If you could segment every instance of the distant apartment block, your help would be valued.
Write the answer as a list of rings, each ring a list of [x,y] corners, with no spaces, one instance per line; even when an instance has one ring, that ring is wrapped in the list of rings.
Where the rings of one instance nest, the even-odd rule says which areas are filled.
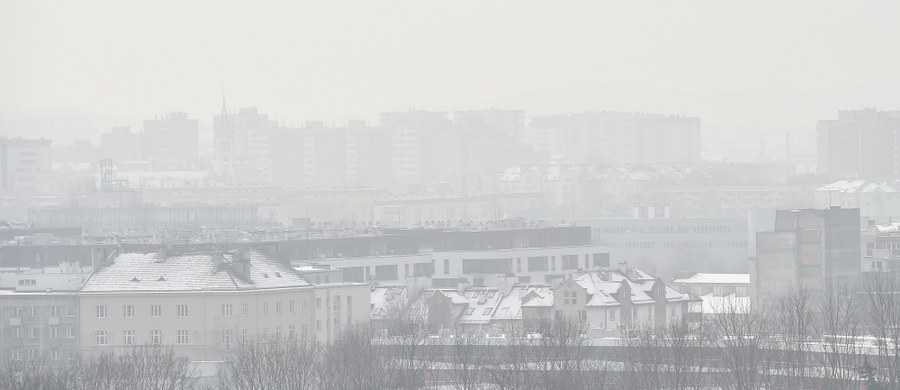
[[[0,191],[35,191],[41,189],[43,180],[49,175],[52,167],[51,141],[44,139],[29,139],[0,137]]]
[[[888,224],[900,219],[900,191],[894,186],[883,181],[872,182],[863,180],[841,180],[817,188],[814,192],[814,204],[824,207],[859,208],[861,217],[864,221],[881,224]]]
[[[143,132],[141,136],[141,153],[144,159],[150,159],[180,161],[196,161],[199,153],[199,129],[197,119],[190,119],[184,112],[174,112],[161,117],[143,121]]]
[[[101,133],[100,146],[100,158],[111,159],[115,162],[137,161],[143,158],[141,151],[141,134],[131,131],[129,127],[113,127],[110,132]]]
[[[836,177],[880,179],[900,179],[900,111],[879,111],[872,109],[839,111],[837,120],[820,120],[817,126],[818,158],[818,172]]]
[[[216,167],[217,172],[230,184],[241,185],[267,185],[272,183],[272,177],[273,133],[277,127],[277,123],[269,118],[267,114],[260,114],[255,107],[243,108],[236,112],[229,112],[223,100],[222,112],[214,117],[214,144]]]
[[[538,151],[548,153],[553,161],[569,164],[620,164],[695,162],[700,161],[700,119],[693,117],[670,116],[658,114],[607,112],[587,112],[574,114],[546,116],[533,118],[523,137],[525,143],[532,146]]]

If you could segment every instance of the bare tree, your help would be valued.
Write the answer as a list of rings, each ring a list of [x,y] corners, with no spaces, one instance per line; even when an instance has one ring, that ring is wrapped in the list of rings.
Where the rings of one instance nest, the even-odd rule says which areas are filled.
[[[889,388],[900,388],[900,281],[898,281],[897,276],[890,273],[879,273],[868,276],[864,283],[864,293],[867,312],[865,330],[874,337],[874,342],[877,353],[876,369],[879,376],[877,381]]]
[[[719,362],[723,375],[717,377],[717,384],[721,389],[754,390],[761,388],[771,388],[772,382],[772,361],[768,355],[766,339],[769,335],[769,324],[766,316],[741,303],[729,303],[718,309],[712,320],[710,334],[716,360]]]
[[[383,389],[388,387],[389,374],[385,371],[389,358],[378,345],[373,344],[376,333],[371,327],[363,326],[356,326],[344,331],[341,336],[330,345],[320,349],[321,357],[318,368],[320,389],[341,389],[352,390]]]
[[[828,289],[819,305],[818,315],[815,325],[815,334],[819,335],[821,348],[818,362],[824,369],[822,373],[827,387],[835,389],[846,388],[848,384],[855,380],[857,375],[855,371],[863,362],[861,358],[863,351],[859,342],[860,322],[860,317],[863,313],[853,293],[843,284],[837,284]]]
[[[802,287],[795,289],[791,289],[779,300],[773,319],[773,327],[779,335],[779,345],[770,351],[778,350],[781,356],[779,360],[782,364],[780,371],[787,387],[792,388],[803,388],[807,387],[810,374],[807,362],[808,348],[813,323],[812,314],[813,298],[808,290]]]
[[[456,329],[452,339],[445,347],[445,361],[450,377],[452,388],[460,390],[475,390],[484,389],[486,385],[485,366],[488,360],[484,355],[484,347],[487,346],[483,339],[461,329]]]
[[[300,341],[293,337],[283,337],[275,335],[262,335],[240,341],[233,355],[220,372],[218,379],[218,388],[226,390],[286,389],[316,389],[317,379],[316,375],[318,347],[313,344]]]

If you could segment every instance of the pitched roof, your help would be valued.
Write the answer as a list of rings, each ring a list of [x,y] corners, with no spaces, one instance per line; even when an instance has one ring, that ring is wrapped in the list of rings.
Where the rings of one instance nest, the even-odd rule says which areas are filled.
[[[126,253],[118,255],[112,263],[95,271],[82,286],[81,292],[199,291],[230,291],[311,286],[295,270],[260,252],[250,251],[249,276],[245,278],[238,272],[232,255],[228,254],[205,253],[173,254],[161,259],[158,253]]]

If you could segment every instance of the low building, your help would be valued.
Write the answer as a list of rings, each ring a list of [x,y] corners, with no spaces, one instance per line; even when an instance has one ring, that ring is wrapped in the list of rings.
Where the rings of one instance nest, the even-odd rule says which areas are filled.
[[[367,305],[352,305],[354,293],[344,292],[348,289],[361,290],[358,286],[312,285],[290,266],[262,252],[243,250],[231,253],[213,252],[187,253],[121,253],[92,274],[80,291],[81,343],[83,351],[88,354],[119,349],[141,344],[160,344],[173,346],[178,354],[193,360],[215,360],[224,358],[239,341],[255,335],[271,334],[308,340],[330,339],[340,329],[357,321],[368,321]],[[341,315],[342,307],[347,307],[347,315]]]
[[[676,289],[699,299],[691,304],[689,310],[690,321],[698,321],[702,319],[709,319],[720,314],[741,314],[747,312],[750,308],[751,303],[750,294],[750,274],[687,273],[678,275],[669,283]]]

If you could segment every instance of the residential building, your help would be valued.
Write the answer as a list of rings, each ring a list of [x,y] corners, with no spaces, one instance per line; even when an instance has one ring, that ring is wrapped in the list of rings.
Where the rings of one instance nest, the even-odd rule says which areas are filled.
[[[0,137],[0,191],[38,191],[47,185],[44,183],[50,174],[52,167],[51,141],[44,139],[28,139]]]
[[[550,155],[551,160],[567,164],[619,164],[696,162],[700,160],[700,118],[643,113],[600,112],[586,112],[567,115],[554,115],[533,118],[523,137],[524,142],[539,151]]]
[[[814,192],[814,201],[816,205],[827,207],[856,208],[860,209],[860,215],[865,224],[873,223],[884,224],[889,224],[896,220],[900,220],[900,191],[894,186],[883,181],[872,182],[863,180],[841,180],[817,188]]]
[[[116,162],[135,161],[142,158],[141,133],[131,132],[131,128],[127,127],[114,127],[108,132],[102,133],[100,137],[100,157],[106,159],[111,159]]]
[[[268,185],[272,183],[273,175],[272,169],[273,141],[273,136],[277,123],[265,114],[260,114],[255,107],[243,108],[236,112],[228,112],[223,98],[222,110],[221,114],[214,116],[214,143],[216,167],[216,171],[227,183],[235,185]]]
[[[79,332],[80,314],[77,290],[88,275],[84,273],[60,273],[58,269],[56,273],[17,272],[0,274],[0,352],[0,362],[45,358],[52,364],[65,364],[78,356],[80,345]]]
[[[863,231],[862,238],[863,244],[861,245],[862,253],[861,255],[862,259],[861,268],[863,272],[891,272],[900,273],[900,223],[895,222],[890,224],[882,225],[868,225]]]
[[[836,177],[852,178],[863,177],[878,179],[900,179],[900,111],[879,111],[874,109],[839,111],[837,120],[822,120],[817,124],[818,144],[818,172]]]
[[[156,253],[124,253],[117,256],[108,264],[94,271],[80,291],[81,343],[83,352],[89,354],[126,348],[130,345],[157,344],[172,346],[178,355],[195,360],[221,360],[242,338],[306,327],[311,329],[315,324],[314,317],[296,310],[292,314],[285,309],[291,304],[309,307],[314,301],[314,288],[292,268],[259,251],[241,251],[233,253],[172,253],[162,250]]]
[[[756,257],[750,260],[751,294],[755,307],[770,307],[792,291],[805,290],[815,299],[834,286],[843,285],[851,289],[859,283],[861,244],[859,209],[828,208],[823,209],[781,210],[776,211],[774,231],[756,233]]]
[[[637,215],[633,218],[579,218],[577,224],[591,226],[592,242],[609,246],[610,259],[613,264],[624,262],[657,275],[668,277],[677,272],[704,270],[715,272],[745,272],[748,255],[748,223],[746,218],[666,218],[667,208],[659,209],[652,207],[644,208],[647,212],[635,210]]]
[[[718,315],[746,314],[751,309],[750,286],[750,274],[695,273],[680,273],[669,284],[678,291],[700,299],[694,301],[689,305],[688,316],[692,321],[715,320]]]
[[[143,132],[141,136],[141,153],[144,159],[168,160],[189,162],[188,161],[197,161],[199,152],[199,133],[198,120],[188,118],[187,114],[182,112],[173,112],[167,115],[149,120],[145,120],[143,124]]]

